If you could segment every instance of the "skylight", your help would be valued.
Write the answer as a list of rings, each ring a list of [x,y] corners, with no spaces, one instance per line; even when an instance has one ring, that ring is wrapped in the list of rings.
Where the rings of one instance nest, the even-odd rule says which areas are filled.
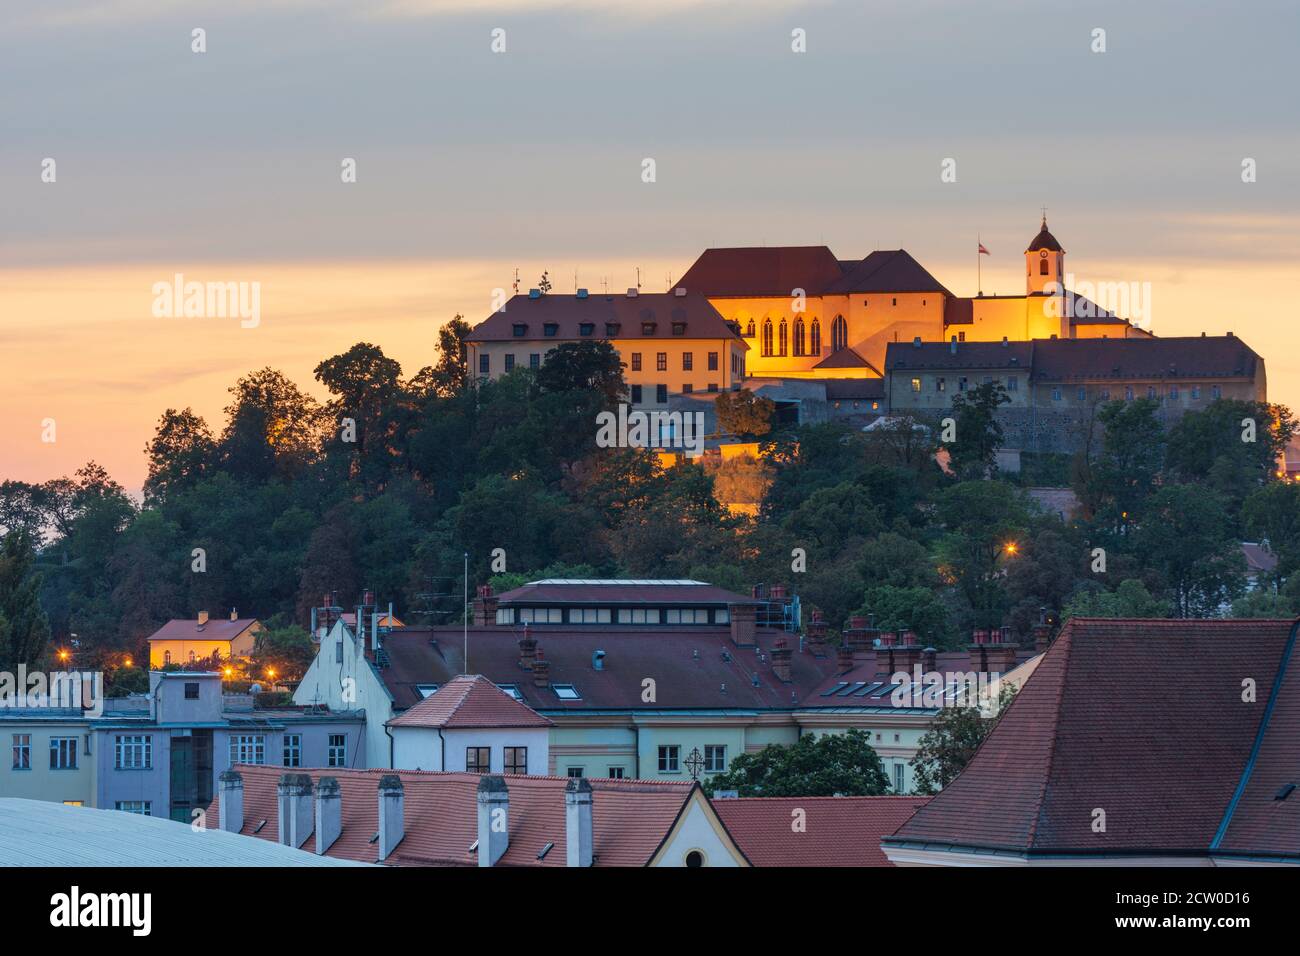
[[[517,701],[522,701],[522,695],[516,684],[500,684],[496,686],[500,689],[508,694]]]
[[[554,689],[557,696],[562,700],[578,700],[582,698],[573,684],[555,684]]]
[[[439,685],[435,684],[417,684],[416,689],[422,699],[427,698],[437,691]]]

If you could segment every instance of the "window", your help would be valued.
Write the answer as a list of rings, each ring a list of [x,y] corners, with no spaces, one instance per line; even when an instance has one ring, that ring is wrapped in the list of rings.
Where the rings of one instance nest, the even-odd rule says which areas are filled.
[[[631,371],[642,371],[642,354],[638,352],[631,353]]]
[[[1051,397],[1053,401],[1060,401],[1062,398],[1062,390],[1058,387],[1053,387],[1051,393]]]
[[[557,696],[562,700],[580,700],[581,696],[573,684],[554,684],[553,688]]]
[[[1125,400],[1133,400],[1134,396],[1134,392],[1133,387],[1129,386],[1125,388]]]
[[[1221,398],[1221,387],[1218,385],[1212,385],[1211,390],[1211,396],[1213,400],[1217,400]]]
[[[341,638],[335,643],[335,663],[342,663],[343,659],[343,642]]]
[[[612,766],[608,768],[608,779],[624,779],[624,768],[621,766]]]
[[[714,621],[715,624],[729,624],[729,609],[723,608],[715,610]]]
[[[504,356],[504,371],[508,373],[514,369],[515,365],[515,356],[511,353],[509,353]]]
[[[674,322],[672,325],[672,334],[675,336],[684,336],[686,331],[686,324],[682,322]]]
[[[1109,401],[1110,397],[1110,393],[1109,389],[1102,389],[1100,398],[1105,401]]]
[[[184,686],[184,697],[188,700],[196,700],[200,698],[200,686],[198,682],[186,682]]]
[[[195,664],[197,659],[195,651],[190,651],[188,660],[190,664]]]
[[[556,337],[558,330],[558,323],[544,323],[544,337]]]
[[[905,791],[905,768],[903,763],[894,763],[894,789],[896,793],[900,794]]]
[[[480,374],[485,375],[489,374],[490,368],[490,356],[486,353],[482,353],[479,358],[479,370]]]
[[[682,352],[682,371],[693,371],[693,352]]]
[[[963,392],[967,390],[968,381],[966,377],[960,377],[958,381],[958,391]]]
[[[1170,386],[1169,391],[1169,398],[1176,401],[1179,397],[1179,388],[1176,384]]]
[[[1194,400],[1199,400],[1200,396],[1200,390],[1199,386],[1194,386],[1191,390],[1191,398]]]
[[[914,393],[920,393],[921,389],[922,383],[920,378],[911,378],[911,391]]]
[[[265,763],[265,735],[232,735],[230,739],[230,761],[232,765],[238,763],[260,765]]]
[[[621,328],[621,323],[606,323],[605,328],[605,332],[606,336],[611,337],[617,336]]]
[[[726,745],[705,745],[704,750],[704,773],[720,773],[726,770]]]
[[[1007,381],[1007,390],[1013,392],[1018,391],[1018,378],[1015,376],[1010,376]]]
[[[133,800],[129,801],[115,801],[115,809],[118,811],[143,815],[151,815],[151,801],[146,801]]]
[[[958,342],[965,342],[965,332],[961,330],[958,334]]]
[[[806,335],[805,325],[802,318],[796,318],[794,325],[793,356],[803,356],[805,353]]]
[[[1049,274],[1049,266],[1048,259],[1044,258],[1040,258],[1040,275],[1045,276]]]
[[[660,745],[658,749],[658,768],[660,773],[679,773],[679,755],[680,747],[676,745]]]
[[[611,608],[571,608],[569,612],[569,623],[595,624],[611,622]]]
[[[667,352],[658,352],[656,355],[656,371],[667,371]]]
[[[946,391],[946,379],[943,377],[938,377],[935,381],[935,391],[941,393]]]
[[[745,329],[744,336],[748,338],[753,338],[755,335],[755,325],[752,318],[748,320]]]
[[[719,366],[719,353],[715,351],[707,353],[707,367],[709,371],[717,371]]]
[[[837,316],[833,322],[831,334],[831,347],[833,353],[847,347],[847,324],[842,316]]]
[[[417,684],[416,688],[422,699],[429,697],[438,690],[439,684]],[[507,609],[506,613],[513,615],[513,609]],[[511,619],[510,621],[500,622],[498,623],[514,623]]]
[[[150,735],[116,735],[115,740],[115,769],[122,770],[144,770],[151,769],[152,763],[152,739]]]
[[[529,367],[532,369],[538,369],[540,366],[540,353],[530,353],[529,360]]]
[[[660,624],[660,611],[656,609],[632,608],[619,608],[618,613],[618,624]]]
[[[327,767],[346,767],[346,734],[330,734],[328,738],[327,761]]]
[[[719,391],[719,387],[717,383],[709,383],[707,387],[707,391],[711,393],[715,393]]]
[[[31,734],[14,734],[12,739],[13,743],[13,758],[12,769],[17,770],[31,770]]]
[[[779,325],[778,334],[778,343],[779,355],[784,356],[788,355],[788,327],[786,319],[782,318]]]
[[[686,854],[685,861],[686,868],[704,868],[704,854],[698,850],[692,850]]]
[[[690,383],[684,383],[682,386],[682,394],[689,394],[693,393],[693,385]]]
[[[656,387],[656,402],[659,404],[666,404],[668,400],[667,384],[658,384]]]
[[[1147,399],[1156,399],[1156,388],[1153,386],[1148,386],[1147,393]]]
[[[490,772],[490,747],[466,747],[465,767],[467,772],[485,774]]]
[[[516,323],[512,325],[512,330],[514,337],[523,337],[526,333],[527,325],[522,323]]]
[[[514,699],[522,702],[523,698],[516,684],[499,684],[498,687]]]
[[[77,770],[77,749],[78,737],[53,737],[50,741],[50,770]]]
[[[656,329],[656,323],[652,322],[643,322],[641,328],[643,336],[654,336]]]
[[[811,324],[809,345],[810,349],[809,354],[816,356],[821,355],[821,329],[819,319],[815,318]]]
[[[580,336],[587,337],[592,335],[594,331],[594,323],[580,323],[579,330]]]
[[[504,747],[504,772],[512,774],[527,774],[527,747]]]
[[[566,770],[568,778],[582,778],[584,775],[584,768],[580,766],[571,766]]]
[[[1085,402],[1087,397],[1086,387],[1078,387],[1076,394],[1077,400],[1080,402]]]
[[[773,333],[772,324],[770,319],[765,319],[763,325],[761,351],[763,356],[771,356],[773,353]]]
[[[282,758],[283,766],[296,768],[301,766],[301,734],[285,734],[283,740],[283,754]]]
[[[164,653],[164,664],[167,665],[171,664],[172,660],[171,650],[165,650]]]
[[[665,609],[664,614],[664,623],[669,624],[709,624],[709,613],[707,609],[688,609]]]
[[[631,385],[631,401],[635,404],[639,404],[643,401],[642,394],[642,386],[638,384]]]

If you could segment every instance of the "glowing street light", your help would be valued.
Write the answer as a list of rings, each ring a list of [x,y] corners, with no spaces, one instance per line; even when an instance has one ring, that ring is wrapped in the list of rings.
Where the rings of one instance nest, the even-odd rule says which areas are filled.
[[[61,662],[67,662],[70,657],[70,653],[65,649],[60,649],[57,654],[58,658]]]
[[[1015,556],[1018,552],[1018,544],[1013,541],[1005,543],[1004,548],[1004,552],[1010,556]]]

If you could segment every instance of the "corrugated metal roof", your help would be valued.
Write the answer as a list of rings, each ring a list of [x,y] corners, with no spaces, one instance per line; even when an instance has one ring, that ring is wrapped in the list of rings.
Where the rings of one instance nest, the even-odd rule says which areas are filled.
[[[295,866],[353,866],[365,864],[321,856],[266,841],[212,829],[195,831],[188,825],[163,818],[17,798],[0,798],[0,866],[202,866],[206,867]]]

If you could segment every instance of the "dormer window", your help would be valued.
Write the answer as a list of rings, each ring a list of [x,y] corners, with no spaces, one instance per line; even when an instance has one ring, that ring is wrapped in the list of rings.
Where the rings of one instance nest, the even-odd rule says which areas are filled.
[[[641,326],[642,335],[651,336],[655,335],[657,325],[655,322],[643,322]]]
[[[686,332],[686,323],[682,322],[674,322],[672,325],[672,334],[675,336],[684,336]]]
[[[512,329],[514,337],[522,337],[526,335],[527,329],[528,327],[526,323],[514,323]]]
[[[605,323],[605,333],[607,337],[614,337],[618,335],[621,327],[620,323]]]
[[[558,330],[558,323],[544,323],[544,335],[547,337],[556,337]]]
[[[592,335],[594,331],[594,323],[581,323],[579,327],[580,336],[588,337]]]

